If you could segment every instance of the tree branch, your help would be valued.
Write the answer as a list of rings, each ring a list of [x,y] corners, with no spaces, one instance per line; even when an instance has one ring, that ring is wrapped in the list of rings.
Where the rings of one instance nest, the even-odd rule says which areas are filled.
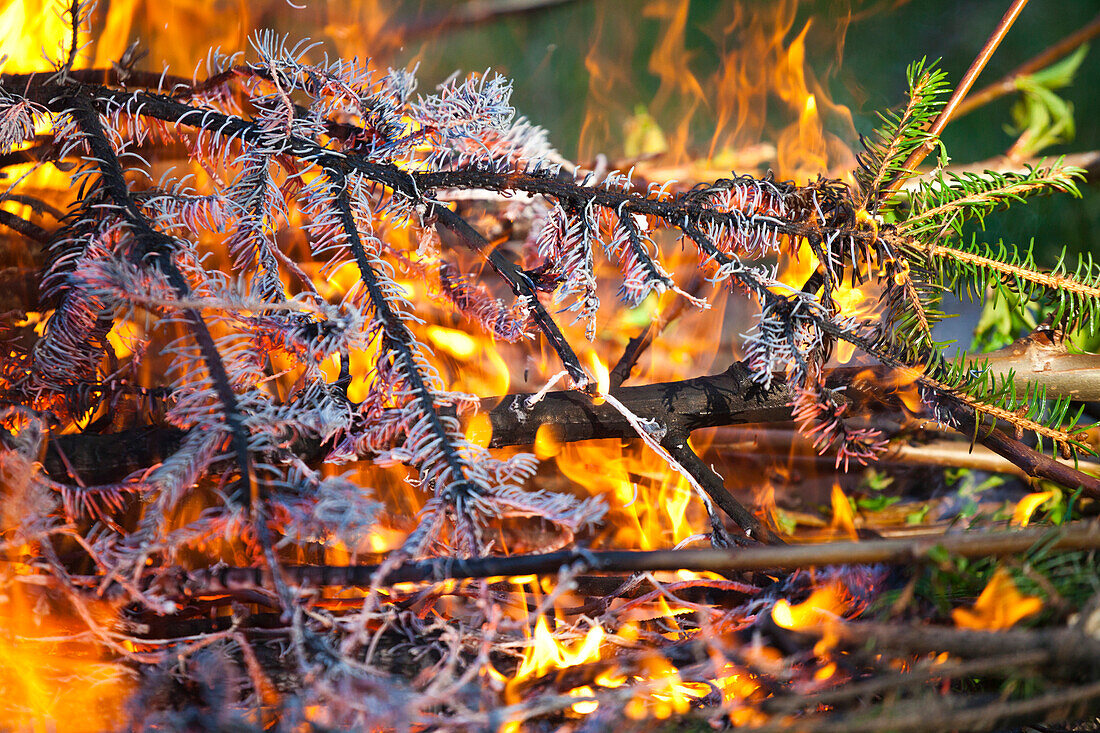
[[[1013,555],[1026,552],[1039,544],[1051,550],[1100,550],[1100,526],[1085,521],[1054,528],[1034,528],[987,532],[972,532],[934,537],[825,543],[813,545],[756,546],[744,548],[637,551],[592,551],[577,549],[544,554],[462,559],[446,557],[404,563],[388,568],[383,578],[378,576],[380,565],[328,566],[285,566],[282,571],[301,588],[332,586],[384,587],[398,583],[529,575],[555,575],[565,567],[584,572],[632,572],[690,570],[698,572],[736,573],[755,571],[771,572],[832,565],[876,563],[902,565],[933,561],[945,552],[958,557],[971,558]],[[267,569],[256,567],[223,567],[192,571],[177,589],[180,594],[209,595],[271,587]]]

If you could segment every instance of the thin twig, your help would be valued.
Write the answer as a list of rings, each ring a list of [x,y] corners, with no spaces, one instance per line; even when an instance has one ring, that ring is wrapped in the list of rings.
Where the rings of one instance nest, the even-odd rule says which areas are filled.
[[[994,100],[1016,91],[1019,79],[1044,69],[1100,34],[1100,13],[1089,24],[1065,37],[1011,71],[1001,79],[970,95],[957,106],[954,116],[957,119]]]
[[[913,172],[930,152],[935,149],[935,142],[951,119],[958,106],[969,91],[977,78],[1029,0],[1013,0],[1012,4],[979,52],[951,97],[927,130],[933,142],[921,146],[912,152],[902,165],[902,173],[896,176],[884,192],[883,197],[887,198],[898,190],[906,177],[904,171]]]
[[[923,731],[938,730],[965,731],[988,731],[999,723],[1035,721],[1042,714],[1093,701],[1100,697],[1100,681],[1084,685],[1062,689],[1021,700],[996,700],[987,704],[968,705],[958,696],[900,703],[876,715],[861,711],[845,716],[827,715],[799,720],[797,730],[809,733],[875,733],[890,731]],[[790,730],[788,723],[749,728],[745,727],[738,729],[750,733],[778,733]],[[900,714],[896,711],[899,707],[904,709]]]
[[[662,442],[663,446],[684,469],[690,473],[715,504],[736,522],[748,536],[768,544],[781,545],[785,542],[742,504],[736,500],[725,486],[721,477],[696,454],[689,444],[684,434],[669,433]]]
[[[681,297],[676,299],[668,313],[659,313],[640,334],[630,339],[620,359],[610,371],[609,378],[610,389],[617,390],[630,376],[639,359],[652,344],[655,339],[666,327],[680,316],[688,302],[687,298]],[[707,279],[698,272],[686,289],[691,296],[697,296]]]
[[[1075,469],[1033,449],[1008,435],[999,429],[986,423],[979,426],[971,408],[951,400],[945,400],[954,418],[959,424],[961,434],[975,436],[980,443],[1020,468],[1029,476],[1048,479],[1071,489],[1081,488],[1088,497],[1100,499],[1100,479]]]

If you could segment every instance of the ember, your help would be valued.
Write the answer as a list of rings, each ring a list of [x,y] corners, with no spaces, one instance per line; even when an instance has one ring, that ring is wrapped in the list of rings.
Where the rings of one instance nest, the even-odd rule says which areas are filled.
[[[666,724],[837,730],[870,719],[874,729],[970,728],[1094,709],[1100,699],[1094,563],[1098,433],[1078,403],[1100,401],[1087,387],[1045,389],[1054,368],[1004,369],[939,341],[944,292],[974,295],[1056,340],[1079,338],[1100,319],[1100,268],[1089,258],[1045,272],[1030,253],[968,237],[990,213],[1039,193],[1078,193],[1085,171],[1060,158],[1015,172],[953,173],[939,136],[984,62],[953,89],[935,63],[909,66],[907,99],[853,152],[856,124],[809,63],[815,41],[839,52],[853,17],[805,19],[794,1],[715,9],[712,72],[700,72],[688,40],[697,29],[688,0],[651,0],[638,21],[657,29],[648,63],[657,91],[647,105],[617,119],[623,75],[601,44],[632,58],[604,3],[583,63],[590,75],[577,163],[512,106],[513,81],[493,71],[455,74],[425,92],[399,49],[408,40],[546,8],[455,4],[437,16],[355,2],[320,12],[256,3],[255,16],[314,30],[336,47],[265,29],[241,37],[201,3],[14,1],[0,12],[5,42],[0,94],[2,282],[0,386],[0,691],[0,715],[15,730],[190,729],[598,729]],[[1056,47],[1018,86],[1051,105],[1100,19]],[[1011,149],[1017,154],[1060,139],[1058,129],[1027,128]],[[1016,0],[984,48],[995,49],[1025,3]],[[180,54],[203,59],[192,77],[176,76]],[[917,169],[930,150],[939,153],[931,173]]]

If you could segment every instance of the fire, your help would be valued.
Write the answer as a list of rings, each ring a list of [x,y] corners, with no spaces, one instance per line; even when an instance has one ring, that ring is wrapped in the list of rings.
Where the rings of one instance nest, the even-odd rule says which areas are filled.
[[[476,355],[480,348],[478,342],[472,337],[463,331],[433,325],[428,328],[428,336],[433,345],[460,360],[465,361]]]
[[[59,49],[64,48],[68,35],[68,27],[60,12],[66,3],[37,0],[13,0],[0,14],[0,36],[3,40],[4,57],[0,70],[6,73],[23,73],[42,70],[46,64],[44,57],[54,58],[59,54]],[[35,28],[38,32],[28,32]]]
[[[596,353],[595,351],[589,351],[589,363],[596,380],[597,395],[607,395],[610,385],[610,374],[608,368]],[[601,396],[594,399],[595,404],[600,404],[604,401]]]
[[[688,159],[693,115],[709,110],[717,120],[708,153],[727,160],[737,146],[759,143],[767,130],[779,143],[772,156],[780,177],[808,181],[821,174],[835,175],[851,163],[851,154],[828,129],[847,113],[834,105],[807,70],[806,41],[812,25],[806,24],[790,43],[785,40],[794,26],[794,2],[739,6],[722,42],[731,46],[712,76],[697,74],[683,46],[690,6],[689,0],[662,0],[648,4],[643,14],[663,20],[663,31],[648,65],[661,84],[651,108],[656,116],[674,106],[683,111],[667,138],[673,160]],[[669,548],[701,537],[711,529],[702,503],[686,481],[640,444],[613,440],[566,444],[551,425],[542,425],[533,448],[540,460],[553,461],[580,493],[605,496],[612,511],[594,546],[647,549]],[[6,671],[3,687],[30,712],[8,718],[28,728],[48,720],[65,729],[98,728],[114,721],[101,699],[117,709],[128,690],[119,673],[81,650],[81,655],[51,654],[47,666],[36,654],[47,642],[25,643],[27,637],[59,635],[60,630],[22,629],[14,614],[0,634],[0,664]],[[639,605],[636,619],[613,633],[593,621],[581,635],[558,614],[539,613],[509,680],[490,666],[486,674],[504,687],[507,701],[516,702],[524,684],[559,671],[607,660],[612,647],[632,647],[644,622],[646,637],[675,641],[704,636],[689,623],[699,608],[661,596]],[[719,690],[734,725],[762,722],[746,702],[764,694],[748,672],[723,661],[705,675],[681,670],[660,654],[644,655],[636,668],[610,667],[564,694],[578,699],[566,710],[579,717],[597,711],[600,693],[628,685],[635,689],[624,711],[628,717],[662,719],[688,712],[695,700]],[[484,397],[507,394],[513,385],[537,382],[541,375],[526,376],[529,365],[546,366],[523,348],[502,344],[475,328],[449,321],[451,326],[419,324],[409,327],[445,361],[441,377],[448,387]],[[0,24],[10,58],[3,71],[25,71],[24,60],[65,42],[66,29],[37,3],[17,0],[0,13]],[[654,374],[682,376],[705,363],[719,347],[712,321],[653,345]],[[782,628],[797,629],[824,624],[852,609],[839,581],[818,586],[803,603],[776,602],[770,616]],[[956,610],[956,624],[982,616],[982,622],[1011,624],[1042,606],[1037,599],[1020,596],[1014,585],[994,587],[996,575],[972,611]],[[403,473],[362,466],[356,481],[375,488],[389,509],[415,514],[425,493]],[[380,524],[351,546],[336,541],[323,547],[323,562],[342,565],[356,562],[357,552],[385,553],[399,548],[409,532]],[[111,2],[103,38],[116,39],[95,48],[94,65],[103,66],[119,57],[130,32],[135,3]],[[614,315],[601,338],[621,346],[652,319],[659,319],[676,295],[670,292],[632,313]],[[348,353],[351,381],[346,394],[354,402],[367,397],[380,342]],[[595,45],[587,60],[591,101],[613,100],[621,82],[614,64],[605,63]],[[358,284],[354,267],[329,272],[307,269],[321,296],[336,303]],[[840,485],[832,493],[834,528],[856,538],[856,518]],[[464,423],[469,442],[486,448],[494,434],[489,416],[481,412]],[[610,391],[609,368],[594,346],[584,355],[600,396]],[[129,337],[141,330],[137,323],[119,322],[108,336],[120,359],[130,356]],[[800,286],[817,265],[805,244],[795,262],[789,263],[786,278]],[[861,314],[868,294],[845,285],[836,298],[842,314]],[[606,113],[589,104],[582,146],[592,146],[601,125],[607,126]],[[410,271],[400,283],[404,297],[419,303],[429,298],[428,286]],[[1047,493],[1028,496],[1017,506],[1016,523],[1025,525]],[[788,118],[777,126],[766,118],[769,96],[779,96]],[[724,576],[682,571],[677,580],[725,582]],[[40,30],[26,41],[35,51],[8,43],[38,21]],[[416,248],[394,227],[391,245],[410,256]],[[322,367],[330,383],[338,380],[342,363],[338,355]],[[812,674],[820,683],[834,678],[837,666],[830,662]],[[68,676],[94,680],[87,688],[64,683]],[[350,39],[355,36],[347,25],[329,30]],[[63,709],[71,705],[87,717],[73,720]],[[508,579],[513,584],[548,582],[530,577]],[[846,363],[852,354],[841,344],[836,358]],[[279,355],[272,354],[272,366],[279,377]],[[452,593],[460,584],[448,580],[444,590]],[[416,610],[436,614],[440,607]]]
[[[540,426],[536,432],[536,435],[534,447],[536,456],[540,459],[543,460],[556,456],[561,452],[563,445],[556,433],[556,428],[552,425],[547,423]]]
[[[487,447],[491,441],[493,432],[491,420],[487,414],[483,412],[479,412],[470,419],[466,427],[465,433],[467,440],[476,445],[483,447]]]
[[[599,660],[599,652],[605,636],[604,629],[598,624],[591,626],[581,641],[574,645],[567,645],[557,640],[551,631],[545,616],[540,616],[536,623],[532,637],[523,658],[510,683],[515,684],[527,679],[541,676],[549,672]]]
[[[671,546],[708,531],[705,508],[681,474],[669,472],[662,459],[644,446],[636,445],[623,446],[617,439],[560,444],[549,427],[536,437],[536,454],[548,455],[553,452],[557,467],[568,478],[592,493],[605,496],[610,506],[607,535],[599,541],[609,547],[633,547],[644,550]]]
[[[952,617],[956,625],[963,628],[997,630],[1009,628],[1024,618],[1039,612],[1043,605],[1041,598],[1021,595],[1009,572],[1003,568],[998,568],[971,609],[961,608],[952,611]]]
[[[682,683],[678,670],[660,655],[646,656],[642,663],[644,684],[649,690],[635,695],[624,709],[626,715],[635,720],[651,717],[659,719],[666,719],[674,713],[679,714],[685,713],[690,707],[690,700],[688,690]]]
[[[1047,491],[1030,493],[1018,501],[1013,514],[1012,524],[1017,526],[1024,527],[1028,526],[1033,515],[1043,504],[1056,496],[1056,491]]]
[[[8,587],[0,603],[0,687],[4,692],[0,705],[0,713],[7,727],[17,730],[62,730],[84,732],[106,730],[117,722],[117,712],[123,705],[130,691],[127,675],[120,666],[108,663],[96,645],[81,637],[80,621],[68,621],[65,609],[53,608],[54,614],[39,613],[41,605],[50,606],[20,582]],[[107,619],[114,611],[105,604],[88,604],[91,613]]]
[[[12,0],[0,13],[0,36],[3,40],[3,59],[0,63],[0,71],[7,73],[25,73],[41,71],[50,67],[46,59],[64,58],[68,51],[71,37],[66,14],[71,3],[64,0]],[[123,0],[111,3],[111,8],[101,32],[96,37],[94,48],[79,52],[74,68],[102,68],[119,59],[129,43],[132,22],[141,0]]]
[[[776,624],[784,628],[795,630],[818,626],[838,617],[848,609],[845,594],[839,582],[835,581],[813,591],[809,597],[801,603],[792,606],[785,598],[777,601],[772,610],[772,618]]]
[[[845,532],[853,540],[858,540],[858,534],[855,523],[855,517],[851,503],[838,483],[834,483],[831,496],[833,515],[833,529]]]

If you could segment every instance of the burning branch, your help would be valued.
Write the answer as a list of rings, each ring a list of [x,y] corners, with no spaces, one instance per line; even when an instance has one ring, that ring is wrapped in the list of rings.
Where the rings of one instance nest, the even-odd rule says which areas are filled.
[[[1022,5],[1019,0],[951,100],[945,76],[928,64],[910,68],[910,102],[869,139],[854,186],[835,176],[795,182],[741,173],[691,185],[569,163],[510,104],[510,81],[491,73],[452,78],[420,97],[412,72],[327,56],[269,32],[255,34],[249,56],[211,53],[203,78],[187,79],[139,71],[134,46],[110,69],[80,68],[90,5],[69,2],[64,44],[53,71],[0,74],[0,168],[32,167],[3,192],[5,233],[34,248],[4,264],[39,281],[5,298],[0,375],[0,477],[5,488],[4,584],[32,607],[77,617],[84,627],[29,637],[34,645],[89,639],[108,656],[136,665],[135,719],[154,728],[180,723],[169,711],[143,705],[182,678],[195,698],[179,705],[219,725],[285,726],[496,727],[537,718],[688,717],[694,709],[744,725],[788,704],[793,692],[818,705],[827,686],[859,681],[882,665],[855,652],[872,636],[898,657],[942,650],[966,658],[979,642],[962,632],[916,641],[901,631],[849,622],[869,607],[891,564],[940,569],[949,559],[1092,552],[1100,543],[1092,526],[803,546],[785,544],[771,523],[737,498],[691,432],[741,423],[790,422],[839,470],[871,463],[914,418],[951,427],[1005,456],[1027,474],[1100,498],[1100,480],[1040,452],[1087,453],[1090,436],[1069,401],[1092,393],[1056,374],[1021,382],[1020,358],[948,358],[932,337],[943,289],[1046,301],[1051,331],[1068,331],[1100,320],[1100,269],[1090,260],[1042,272],[1028,251],[963,240],[964,224],[1039,193],[1076,193],[1081,171],[1061,162],[1012,173],[938,173],[895,195],[926,150],[940,148],[939,130]],[[714,308],[728,291],[747,306],[756,322],[715,374],[623,386],[666,323]],[[650,323],[610,372],[591,345],[610,318],[627,311]],[[590,448],[589,439],[636,440],[617,463],[605,453],[555,478],[538,459]],[[833,642],[851,646],[844,670],[804,643],[822,617],[838,624]],[[542,390],[462,381],[477,354]],[[53,199],[23,182],[46,163],[70,177]],[[1018,638],[1029,665],[1044,669],[1054,661],[1037,635]],[[814,272],[800,289],[774,263],[802,256]],[[1095,696],[1091,679],[1031,707]],[[836,368],[833,352],[862,350],[866,365]],[[889,405],[891,420],[861,418],[872,402]],[[832,498],[836,522],[849,504],[838,484]],[[860,286],[872,309],[853,311],[849,298]],[[678,527],[671,537],[651,520],[660,511]],[[1056,651],[1076,642],[1056,633],[1043,637]],[[621,531],[634,532],[637,551],[618,545]],[[1046,499],[1036,491],[1022,522]],[[733,537],[715,507],[742,531]],[[1087,638],[1072,653],[1094,654]]]

